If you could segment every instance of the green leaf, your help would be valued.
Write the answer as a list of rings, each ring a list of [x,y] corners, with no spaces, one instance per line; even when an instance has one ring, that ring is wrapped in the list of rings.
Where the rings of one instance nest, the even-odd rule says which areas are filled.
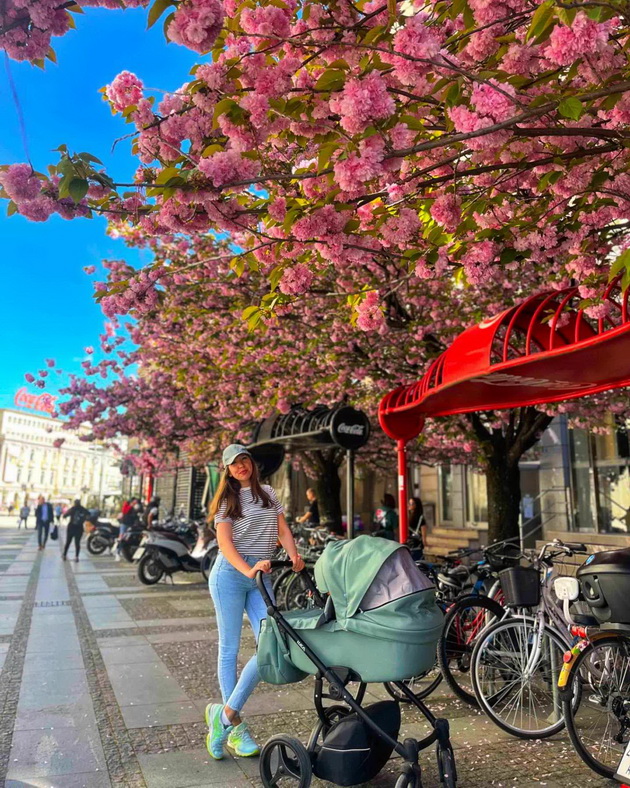
[[[338,142],[333,142],[327,143],[321,146],[318,153],[318,172],[321,172],[329,166],[332,155],[338,149]]]
[[[561,102],[558,107],[559,113],[564,117],[578,121],[584,113],[584,106],[579,99],[572,97],[568,97]]]
[[[165,184],[172,178],[177,177],[182,175],[181,171],[175,167],[169,167],[164,169],[159,173],[155,179],[155,183],[161,185]]]
[[[500,264],[506,265],[514,261],[517,256],[517,251],[513,248],[504,248],[501,253],[500,258]]]
[[[99,159],[91,154],[83,152],[78,154],[78,158],[84,161],[94,163],[101,164],[102,166],[103,162]]]
[[[630,274],[630,250],[626,250],[620,254],[611,266],[609,277],[609,282],[621,273],[623,269],[625,275]]]
[[[147,23],[147,29],[151,28],[157,21],[168,7],[173,4],[171,0],[155,0],[149,11]]]
[[[545,0],[537,9],[534,13],[531,20],[529,28],[526,35],[526,41],[536,38],[543,33],[545,29],[553,19],[555,14],[555,5],[554,0]]]
[[[85,196],[89,188],[89,184],[86,179],[78,178],[73,178],[70,182],[68,188],[68,193],[75,203],[79,203]]]
[[[276,266],[271,272],[269,276],[270,289],[274,292],[277,287],[284,272],[284,268],[281,266]]]
[[[340,90],[344,85],[346,76],[345,72],[334,69],[327,69],[318,79],[315,85],[315,89],[319,91],[330,91],[332,92]]]
[[[11,200],[8,204],[7,209],[7,216],[15,215],[14,214],[18,212],[17,211],[17,206],[15,202]]]
[[[230,268],[235,272],[238,277],[242,276],[245,268],[245,261],[243,257],[239,256],[240,257],[235,257],[231,260],[230,264]]]
[[[255,313],[260,311],[259,306],[250,306],[242,310],[241,317],[246,320],[251,317]]]

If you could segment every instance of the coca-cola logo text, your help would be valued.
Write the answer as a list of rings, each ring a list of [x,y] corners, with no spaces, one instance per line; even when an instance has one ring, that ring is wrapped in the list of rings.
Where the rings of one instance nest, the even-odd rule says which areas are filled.
[[[339,433],[346,434],[362,436],[364,433],[365,425],[358,424],[352,425],[348,425],[344,423],[338,424],[337,430]]]
[[[22,407],[52,415],[55,410],[55,403],[58,398],[47,393],[43,393],[39,395],[30,394],[24,386],[15,394],[14,403],[17,406]]]

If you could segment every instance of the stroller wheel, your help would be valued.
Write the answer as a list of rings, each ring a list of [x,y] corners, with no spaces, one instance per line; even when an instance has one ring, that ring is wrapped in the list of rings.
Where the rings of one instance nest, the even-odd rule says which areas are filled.
[[[454,753],[450,744],[443,744],[438,742],[437,749],[437,762],[440,779],[441,784],[448,788],[455,788],[457,781],[457,775],[456,771]]]
[[[260,757],[260,773],[263,786],[270,788],[274,786],[296,784],[294,788],[309,788],[312,777],[312,765],[310,755],[300,740],[282,734],[278,734],[269,739],[263,747]]]
[[[410,771],[400,775],[396,781],[395,788],[422,788],[422,784],[420,768],[417,764]]]

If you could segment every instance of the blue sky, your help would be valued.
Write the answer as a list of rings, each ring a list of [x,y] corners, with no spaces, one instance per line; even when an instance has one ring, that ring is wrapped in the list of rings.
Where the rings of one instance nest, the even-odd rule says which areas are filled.
[[[64,142],[75,152],[89,151],[101,159],[115,179],[128,181],[138,164],[130,154],[130,141],[120,142],[112,153],[111,142],[133,130],[118,117],[113,116],[98,90],[124,69],[137,73],[146,86],[171,90],[181,85],[199,56],[179,46],[165,42],[160,21],[147,32],[145,10],[114,11],[88,8],[85,14],[75,16],[78,29],[53,40],[59,65],[48,63],[45,72],[24,63],[9,63],[26,126],[26,140],[34,168],[42,171],[59,156],[51,151]],[[0,243],[3,287],[0,291],[0,407],[12,405],[15,392],[25,384],[24,374],[44,367],[44,358],[55,358],[63,371],[79,371],[84,347],[97,344],[104,318],[93,298],[92,279],[81,270],[85,265],[99,265],[102,259],[114,257],[137,261],[138,257],[120,242],[106,236],[104,219],[65,221],[56,215],[45,223],[32,223],[18,216],[6,217],[6,205],[0,205]],[[26,162],[27,158],[4,62],[0,71],[0,164]],[[54,394],[54,384],[46,387]]]

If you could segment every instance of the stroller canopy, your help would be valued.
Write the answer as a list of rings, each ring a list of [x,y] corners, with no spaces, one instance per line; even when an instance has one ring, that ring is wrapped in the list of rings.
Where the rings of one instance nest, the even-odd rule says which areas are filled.
[[[349,620],[359,612],[372,611],[390,603],[433,588],[430,581],[417,567],[406,547],[390,540],[363,535],[349,541],[332,542],[328,545],[315,565],[315,580],[320,592],[330,593],[334,605],[337,622],[345,628]]]

